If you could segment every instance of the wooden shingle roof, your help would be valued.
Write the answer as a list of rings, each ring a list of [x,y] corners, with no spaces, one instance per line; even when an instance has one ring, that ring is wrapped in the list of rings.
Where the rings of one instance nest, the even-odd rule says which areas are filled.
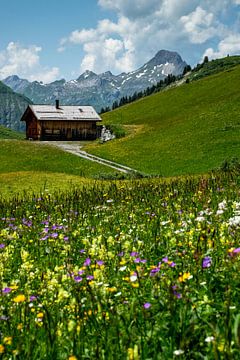
[[[29,107],[39,121],[44,120],[61,121],[102,121],[101,117],[100,117],[92,106],[59,106],[59,108],[53,105],[29,105]],[[24,114],[21,120],[26,120]]]

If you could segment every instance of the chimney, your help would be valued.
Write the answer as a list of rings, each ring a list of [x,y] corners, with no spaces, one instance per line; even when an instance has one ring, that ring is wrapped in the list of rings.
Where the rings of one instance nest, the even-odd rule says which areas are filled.
[[[59,100],[56,100],[56,109],[60,109],[59,102]]]

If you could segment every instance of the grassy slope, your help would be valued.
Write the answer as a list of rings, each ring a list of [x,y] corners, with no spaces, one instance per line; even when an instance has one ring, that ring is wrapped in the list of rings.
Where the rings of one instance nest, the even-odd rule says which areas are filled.
[[[0,193],[3,195],[30,190],[38,192],[43,188],[54,189],[64,189],[68,188],[72,185],[78,185],[82,183],[91,182],[90,178],[99,177],[106,174],[114,174],[117,172],[110,168],[81,158],[65,152],[53,147],[32,142],[13,140],[0,140]]]
[[[16,139],[23,140],[25,137],[25,133],[21,132],[18,132],[5,127],[1,125],[0,126],[0,139]]]
[[[168,176],[196,173],[203,173],[220,165],[226,157],[240,156],[240,85],[239,81],[240,73],[240,65],[224,72],[160,93],[153,95],[104,115],[104,123],[121,123],[127,125],[135,125],[135,136],[131,136],[100,145],[88,145],[87,150],[93,153],[130,166],[148,174],[157,174]]]

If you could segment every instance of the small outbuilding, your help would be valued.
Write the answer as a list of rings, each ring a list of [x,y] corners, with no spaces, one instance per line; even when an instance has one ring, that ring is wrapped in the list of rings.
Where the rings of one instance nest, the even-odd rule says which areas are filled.
[[[29,105],[22,117],[21,120],[26,122],[26,138],[36,140],[92,140],[96,139],[98,134],[97,127],[97,122],[103,121],[92,106],[60,106],[59,101],[56,99],[56,105]]]

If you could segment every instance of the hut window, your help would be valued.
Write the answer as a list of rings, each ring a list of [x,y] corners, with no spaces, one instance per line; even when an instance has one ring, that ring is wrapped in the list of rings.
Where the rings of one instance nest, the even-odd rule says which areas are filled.
[[[58,129],[54,129],[53,132],[54,135],[59,135],[60,134],[60,130]]]

